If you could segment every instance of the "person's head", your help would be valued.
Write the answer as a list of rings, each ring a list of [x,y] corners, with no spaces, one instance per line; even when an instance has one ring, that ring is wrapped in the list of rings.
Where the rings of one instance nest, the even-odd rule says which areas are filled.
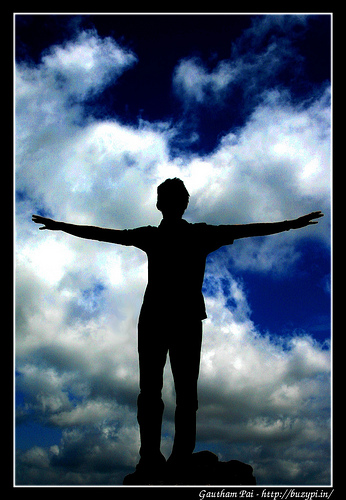
[[[181,218],[189,202],[189,194],[182,180],[176,178],[168,179],[158,186],[157,191],[157,202],[156,206],[162,213],[164,218]]]

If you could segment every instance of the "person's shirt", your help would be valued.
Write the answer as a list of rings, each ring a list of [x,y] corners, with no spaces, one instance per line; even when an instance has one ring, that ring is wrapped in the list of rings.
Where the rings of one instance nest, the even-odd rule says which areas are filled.
[[[203,319],[207,318],[202,289],[206,259],[207,255],[222,246],[232,244],[234,240],[232,226],[224,225],[216,226],[203,223],[192,224],[183,219],[173,223],[163,219],[158,227],[148,226],[121,231],[121,237],[119,243],[129,246],[134,246],[144,251],[148,258],[148,282],[145,294],[141,314],[179,316]]]

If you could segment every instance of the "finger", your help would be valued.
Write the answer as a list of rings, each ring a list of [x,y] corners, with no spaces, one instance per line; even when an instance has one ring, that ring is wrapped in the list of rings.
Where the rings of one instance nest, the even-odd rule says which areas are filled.
[[[305,220],[309,221],[313,219],[317,219],[324,216],[324,213],[323,215],[320,211],[318,212],[313,212],[307,215],[303,216],[299,219],[304,220]]]
[[[39,230],[45,230],[48,228],[45,226],[41,227],[39,227]]]
[[[33,221],[37,223],[40,223],[43,219],[44,221],[44,218],[40,216],[36,215],[33,215],[32,218]]]

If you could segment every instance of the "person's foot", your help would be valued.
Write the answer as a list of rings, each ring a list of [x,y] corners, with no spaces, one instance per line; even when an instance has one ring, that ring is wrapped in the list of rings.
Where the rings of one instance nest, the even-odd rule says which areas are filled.
[[[191,461],[191,455],[185,456],[177,456],[171,455],[168,459],[166,464],[165,475],[165,483],[169,485],[179,485],[188,484]]]
[[[142,457],[136,468],[136,469],[133,473],[129,474],[125,477],[123,481],[123,485],[157,485],[164,484],[165,474],[166,460],[162,454],[158,459],[154,460],[143,460]]]

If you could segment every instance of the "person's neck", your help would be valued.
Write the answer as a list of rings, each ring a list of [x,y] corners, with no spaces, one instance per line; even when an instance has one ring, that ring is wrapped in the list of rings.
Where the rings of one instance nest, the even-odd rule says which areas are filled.
[[[162,220],[163,225],[167,225],[172,226],[180,224],[183,221],[182,216],[164,216]]]

